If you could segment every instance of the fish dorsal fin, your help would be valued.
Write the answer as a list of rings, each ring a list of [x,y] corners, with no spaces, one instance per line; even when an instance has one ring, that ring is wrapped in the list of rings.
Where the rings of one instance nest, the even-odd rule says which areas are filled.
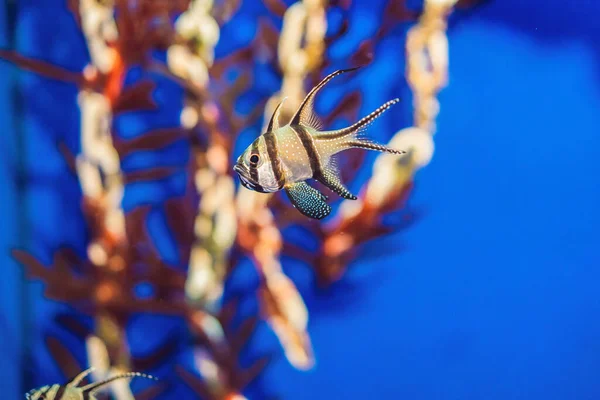
[[[267,132],[270,132],[279,129],[280,127],[279,119],[282,106],[287,97],[284,97],[275,109],[272,116],[267,128]]]
[[[85,378],[86,377],[94,371],[93,367],[90,368],[80,373],[67,384],[67,387],[78,387],[78,386]]]
[[[348,69],[338,70],[328,75],[317,85],[309,92],[302,102],[299,108],[293,117],[290,123],[292,125],[297,125],[301,124],[314,129],[318,131],[322,129],[322,125],[318,118],[314,112],[314,99],[318,91],[329,82],[333,78],[344,73],[353,71],[359,68],[358,67]]]
[[[89,384],[81,388],[83,393],[94,393],[104,386],[117,380],[127,378],[139,377],[156,380],[156,378],[150,375],[145,374],[136,372],[126,372],[128,373],[123,373],[104,380],[99,382]]]

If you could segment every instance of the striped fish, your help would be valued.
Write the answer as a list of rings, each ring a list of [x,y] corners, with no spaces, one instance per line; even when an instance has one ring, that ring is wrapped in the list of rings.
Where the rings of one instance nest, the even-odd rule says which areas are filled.
[[[367,139],[360,135],[367,127],[384,112],[400,100],[396,99],[387,102],[368,115],[349,127],[332,131],[324,131],[313,109],[315,95],[325,84],[338,75],[358,69],[353,68],[334,72],[326,77],[308,93],[290,122],[284,126],[279,125],[279,115],[284,98],[276,108],[265,132],[258,138],[239,156],[233,169],[239,175],[242,185],[248,189],[263,193],[271,193],[284,189],[293,205],[304,215],[316,219],[321,219],[330,214],[332,208],[324,201],[328,198],[318,190],[306,184],[308,179],[315,179],[342,197],[353,200],[358,199],[345,186],[341,181],[339,172],[336,166],[334,155],[346,149],[357,148],[404,155],[405,151],[394,149]]]
[[[57,384],[44,386],[40,388],[32,390],[24,396],[29,400],[96,400],[96,392],[106,385],[116,380],[133,377],[141,377],[151,379],[157,379],[152,376],[136,372],[122,373],[99,382],[93,383],[80,387],[78,387],[85,377],[93,371],[93,367],[76,376],[75,378],[65,385],[61,385]]]

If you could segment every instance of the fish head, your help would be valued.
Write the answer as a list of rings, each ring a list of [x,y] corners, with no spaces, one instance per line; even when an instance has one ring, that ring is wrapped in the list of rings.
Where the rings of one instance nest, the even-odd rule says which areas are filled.
[[[261,135],[239,156],[233,168],[235,172],[239,175],[241,183],[247,189],[262,193],[272,193],[281,189],[275,177],[267,150],[265,141],[263,136]]]

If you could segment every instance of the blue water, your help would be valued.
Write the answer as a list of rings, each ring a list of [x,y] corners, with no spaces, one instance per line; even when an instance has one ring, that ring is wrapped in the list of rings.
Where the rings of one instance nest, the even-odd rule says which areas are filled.
[[[278,355],[247,395],[255,400],[274,393],[285,399],[352,399],[377,398],[439,400],[501,399],[588,400],[600,398],[600,303],[597,286],[600,281],[600,188],[598,160],[600,113],[600,1],[498,0],[452,15],[449,32],[450,56],[449,86],[442,92],[435,154],[431,163],[419,172],[409,206],[420,215],[416,223],[405,230],[365,246],[342,282],[325,291],[315,288],[309,269],[294,260],[284,260],[285,271],[296,281],[310,311],[309,329],[318,364],[309,372],[294,371],[282,355],[273,334],[261,324],[245,358],[273,352]],[[75,88],[24,73],[0,61],[0,116],[2,161],[0,165],[0,215],[5,229],[0,230],[0,261],[3,273],[0,283],[0,351],[6,355],[0,365],[0,386],[6,399],[22,398],[22,375],[34,386],[66,380],[43,344],[49,333],[64,340],[83,364],[86,356],[80,342],[56,325],[54,317],[67,308],[44,299],[40,282],[21,285],[21,267],[9,258],[9,248],[24,247],[48,264],[55,249],[66,244],[83,254],[87,236],[80,209],[78,184],[55,146],[63,140],[74,152],[78,151],[78,117]],[[329,111],[345,91],[362,90],[361,117],[393,96],[408,99],[374,126],[370,134],[381,140],[410,123],[410,95],[403,77],[405,26],[399,25],[375,48],[375,61],[368,68],[322,92],[316,108]],[[18,2],[14,46],[24,54],[49,61],[79,71],[87,60],[85,45],[61,0],[22,0]],[[160,213],[163,200],[182,194],[184,179],[178,174],[158,182],[131,185],[123,202],[127,210],[146,203],[154,207],[147,222],[166,261],[178,263],[177,249]],[[181,338],[181,349],[154,373],[175,383],[172,365],[190,363],[182,321],[156,316],[138,316],[128,327],[134,354],[142,354],[170,337]],[[331,51],[334,69],[348,67],[347,53],[376,32],[384,3],[355,1],[348,17],[352,24],[347,37]],[[180,89],[165,82],[157,94],[162,113],[124,117],[116,123],[123,138],[137,136],[151,127],[172,126],[180,100]],[[267,14],[262,2],[248,1],[222,31],[217,58],[247,44],[256,31],[256,18]],[[151,165],[173,166],[188,160],[185,142],[167,148],[164,154],[142,153],[127,160],[125,167],[133,170]],[[278,82],[267,68],[256,64],[257,85],[237,107],[244,112],[255,97],[265,97],[277,89]],[[227,288],[232,292],[251,292],[258,284],[251,267],[244,262]],[[10,46],[7,6],[0,7],[0,46]],[[177,384],[164,399],[193,397],[185,385]],[[252,296],[247,296],[240,311],[248,315],[257,309]],[[25,341],[33,353],[30,360],[22,361]],[[140,297],[152,292],[152,287],[140,286]],[[258,134],[260,121],[245,133]],[[369,169],[363,170],[357,180],[368,177]],[[268,16],[278,28],[282,20]]]

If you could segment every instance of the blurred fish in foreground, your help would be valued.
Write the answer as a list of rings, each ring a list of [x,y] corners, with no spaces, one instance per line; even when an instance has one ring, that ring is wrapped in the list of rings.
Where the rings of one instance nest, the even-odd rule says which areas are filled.
[[[101,374],[129,370],[155,369],[173,348],[170,342],[159,345],[144,359],[132,355],[125,327],[136,312],[178,316],[186,320],[191,335],[194,369],[176,365],[177,376],[199,396],[209,399],[240,399],[245,388],[265,367],[270,357],[261,357],[243,369],[239,364],[240,354],[259,321],[251,316],[234,330],[231,324],[238,311],[234,302],[223,302],[224,284],[235,272],[243,257],[251,260],[259,277],[258,297],[261,316],[276,334],[290,363],[298,369],[309,369],[315,364],[308,328],[308,311],[294,283],[282,271],[281,256],[290,256],[311,265],[320,284],[327,285],[341,278],[362,243],[403,227],[386,225],[383,217],[403,210],[415,171],[428,163],[434,151],[435,118],[440,108],[435,95],[446,83],[447,59],[446,18],[456,1],[429,0],[406,40],[407,78],[414,95],[414,126],[395,133],[387,146],[409,151],[405,158],[383,153],[375,162],[372,177],[363,186],[356,201],[344,200],[323,225],[300,216],[280,194],[262,194],[238,188],[231,171],[234,145],[244,127],[253,126],[263,115],[263,133],[278,104],[277,115],[289,120],[302,103],[306,82],[318,80],[330,64],[326,50],[344,35],[344,27],[327,37],[327,11],[350,8],[350,2],[300,1],[286,9],[274,0],[264,2],[270,12],[284,19],[280,35],[271,24],[263,23],[252,44],[217,60],[213,53],[223,27],[240,5],[232,1],[216,5],[209,0],[129,1],[71,0],[69,6],[84,35],[91,58],[80,74],[9,51],[0,51],[0,57],[43,76],[77,85],[81,119],[80,134],[81,152],[75,156],[65,144],[59,146],[79,180],[82,190],[82,210],[87,219],[90,238],[84,257],[66,248],[56,251],[51,268],[25,250],[13,250],[14,257],[24,265],[30,278],[44,280],[46,297],[71,306],[94,319],[93,329],[82,328],[74,318],[64,317],[58,321],[63,328],[77,331],[85,339],[88,364],[101,366]],[[158,167],[126,173],[121,169],[123,159],[139,151],[160,150],[183,138],[188,141],[190,156],[185,195],[167,199],[162,206],[168,225],[177,241],[181,265],[175,267],[162,261],[146,226],[149,207],[141,205],[126,213],[121,203],[128,184],[160,180],[177,172],[176,167]],[[151,130],[134,138],[125,139],[114,122],[121,114],[160,109],[152,97],[156,83],[147,77],[126,85],[127,72],[136,65],[169,78],[185,88],[179,126]],[[253,69],[248,67],[260,55],[282,73],[280,90],[241,117],[234,109],[235,100],[252,87]],[[414,20],[418,14],[407,9],[403,0],[389,1],[377,36],[347,56],[358,64],[373,59],[372,49],[396,24]],[[307,251],[282,233],[290,226],[298,226],[318,238],[318,250]],[[342,114],[356,116],[362,99],[359,92],[348,93],[327,119],[329,123]],[[54,339],[47,340],[48,348],[67,376],[76,369],[68,350]],[[344,177],[353,177],[362,165],[362,158],[342,159]],[[112,389],[116,399],[132,399],[130,388]],[[139,284],[150,284],[153,294],[143,297],[135,294]],[[233,84],[223,78],[230,69],[242,71]],[[163,52],[166,62],[153,57],[151,52]]]
[[[94,369],[88,369],[78,375],[65,385],[54,384],[31,390],[26,396],[26,400],[96,400],[96,393],[105,386],[110,384],[115,381],[128,378],[133,378],[138,377],[150,379],[155,379],[154,377],[142,373],[132,372],[122,373],[103,380],[99,382],[91,383],[83,386],[79,386],[82,382]]]

